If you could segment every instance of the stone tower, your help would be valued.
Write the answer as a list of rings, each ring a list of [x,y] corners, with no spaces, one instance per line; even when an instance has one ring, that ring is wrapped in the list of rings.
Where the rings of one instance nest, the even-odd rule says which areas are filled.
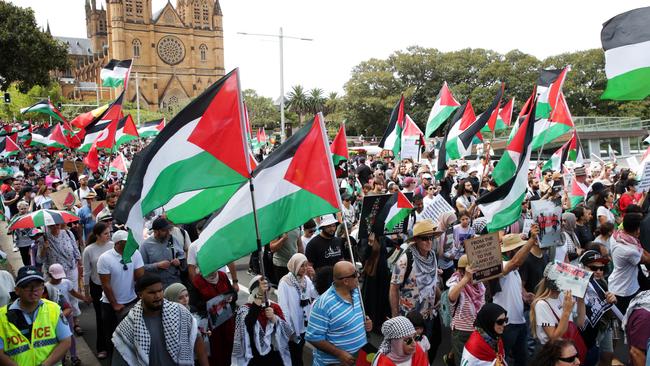
[[[86,0],[85,6],[86,22],[87,36],[91,43],[92,53],[103,53],[104,48],[108,48],[106,11],[101,4],[101,9],[96,9],[96,0]]]

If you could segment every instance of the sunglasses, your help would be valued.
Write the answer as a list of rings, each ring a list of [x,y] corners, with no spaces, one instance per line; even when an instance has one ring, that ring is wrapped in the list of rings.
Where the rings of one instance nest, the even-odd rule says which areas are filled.
[[[356,271],[350,275],[342,277],[339,277],[338,280],[342,280],[352,278],[358,278],[360,275],[361,274],[357,271]]]
[[[403,339],[403,341],[405,344],[410,346],[411,345],[416,342],[416,341],[415,337],[411,337]]]
[[[494,322],[498,325],[500,325],[500,326],[508,323],[508,318],[506,317],[502,319],[498,319]]]
[[[588,266],[589,269],[594,272],[598,271],[602,271],[604,272],[606,271],[606,267],[604,266]]]
[[[578,354],[575,354],[575,355],[568,357],[562,358],[558,358],[558,360],[568,363],[572,363],[578,358]]]

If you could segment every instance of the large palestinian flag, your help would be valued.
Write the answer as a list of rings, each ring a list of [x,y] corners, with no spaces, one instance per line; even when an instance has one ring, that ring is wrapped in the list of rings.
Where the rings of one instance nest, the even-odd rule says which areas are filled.
[[[46,127],[39,127],[33,130],[32,133],[30,146],[40,147],[55,148],[61,149],[66,148],[66,145],[56,140],[52,139],[52,133],[56,126],[60,128],[59,124],[54,126]]]
[[[160,132],[165,126],[165,120],[163,117],[162,119],[149,121],[144,123],[142,127],[138,128],[138,133],[141,138],[146,138],[153,137],[157,136]]]
[[[602,46],[605,52],[605,72],[608,79],[607,87],[600,99],[627,100],[643,100],[650,94],[650,27],[650,7],[643,7],[620,14],[604,23],[601,33]]]
[[[119,60],[111,59],[107,65],[103,67],[100,73],[101,80],[103,86],[114,87],[125,86],[126,84],[125,80],[128,80],[128,75],[132,64],[132,60]]]
[[[542,70],[537,84],[538,98],[536,109],[536,116],[535,133],[532,148],[537,149],[545,144],[554,140],[565,133],[569,132],[574,126],[566,102],[562,93],[562,87],[567,73],[571,67],[567,67],[561,70]]]
[[[98,139],[101,141],[97,143],[97,148],[111,149],[113,148],[116,125],[122,117],[122,103],[124,96],[124,90],[120,95],[106,110],[91,123],[86,126],[80,133],[83,139],[81,145],[78,149],[84,152],[88,152],[92,144]],[[108,130],[110,126],[112,129]]]
[[[487,124],[481,130],[482,133],[488,133],[496,131],[505,130],[510,126],[514,107],[514,98],[511,98],[506,104],[499,109],[496,120],[494,120],[494,125],[490,119]]]
[[[532,150],[531,145],[534,131],[535,105],[537,103],[532,103],[532,107],[526,118],[520,127],[512,143],[520,146],[520,150],[517,155],[510,155],[514,158],[519,158],[515,163],[517,168],[513,176],[494,190],[478,198],[477,203],[482,212],[488,221],[487,227],[489,232],[493,232],[501,229],[513,223],[520,218],[522,209],[521,204],[525,197],[526,193],[528,177],[528,167]],[[535,89],[532,94],[535,95]],[[533,98],[533,102],[537,101]]]
[[[341,205],[324,123],[322,115],[318,115],[260,163],[253,174],[253,180],[256,211],[261,242],[266,244],[280,235],[301,225],[308,220],[316,216],[337,212]],[[255,225],[250,187],[248,183],[244,183],[226,204],[204,228],[197,240],[198,250],[197,260],[201,273],[211,273],[226,264],[258,249],[256,240]]]
[[[125,117],[119,120],[117,124],[114,138],[116,147],[128,142],[139,138],[138,130],[130,114]]]
[[[442,86],[431,110],[426,124],[425,135],[428,138],[432,136],[435,132],[452,114],[461,104],[453,97],[451,90],[448,87],[446,80]]]
[[[41,113],[46,114],[62,122],[66,120],[60,112],[50,101],[46,100],[42,100],[29,107],[23,108],[20,110],[21,114],[30,113]]]
[[[404,96],[402,95],[392,111],[390,116],[389,123],[378,146],[386,150],[391,150],[393,153],[395,158],[399,160],[399,153],[401,150],[401,138],[405,120],[404,100]]]
[[[425,145],[424,135],[420,129],[417,125],[408,114],[405,117],[405,122],[404,129],[402,133],[402,141],[406,138],[413,138],[417,139],[420,147],[424,147]]]
[[[239,83],[239,71],[235,69],[208,88],[175,116],[153,141],[134,157],[125,185],[113,215],[117,221],[126,223],[130,233],[124,257],[130,260],[130,256],[143,240],[144,216],[176,199],[176,207],[182,207],[180,216],[168,215],[169,219],[175,222],[177,218],[183,218],[183,213],[194,214],[198,212],[205,216],[221,207],[230,197],[250,176],[250,172]]]
[[[377,216],[376,225],[380,225],[383,223],[383,229],[380,233],[388,232],[392,232],[394,228],[404,221],[407,218],[414,207],[408,198],[401,192],[397,191],[388,199],[382,210]]]

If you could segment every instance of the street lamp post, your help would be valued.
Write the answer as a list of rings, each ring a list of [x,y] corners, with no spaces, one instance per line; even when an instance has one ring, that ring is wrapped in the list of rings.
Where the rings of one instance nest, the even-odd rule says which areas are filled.
[[[286,138],[285,133],[285,115],[284,110],[285,104],[284,100],[285,96],[284,91],[284,76],[283,53],[283,42],[284,38],[294,39],[298,40],[307,41],[313,41],[313,38],[308,38],[289,36],[285,36],[283,33],[283,29],[284,28],[280,27],[279,34],[261,34],[257,33],[237,32],[237,34],[249,36],[274,37],[278,38],[279,42],[280,68],[280,118],[281,138],[281,142],[284,142]]]

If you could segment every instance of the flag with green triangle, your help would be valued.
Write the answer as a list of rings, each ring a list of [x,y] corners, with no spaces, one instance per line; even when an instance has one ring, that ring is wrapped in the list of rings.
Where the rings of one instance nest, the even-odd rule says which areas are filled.
[[[460,104],[453,96],[451,91],[448,86],[445,80],[431,110],[426,124],[425,135],[428,138],[432,136],[435,132],[454,112],[460,105]]]
[[[383,223],[383,229],[379,232],[392,232],[394,228],[404,221],[410,214],[414,207],[410,200],[400,191],[393,193],[377,216],[376,220],[378,224]]]

